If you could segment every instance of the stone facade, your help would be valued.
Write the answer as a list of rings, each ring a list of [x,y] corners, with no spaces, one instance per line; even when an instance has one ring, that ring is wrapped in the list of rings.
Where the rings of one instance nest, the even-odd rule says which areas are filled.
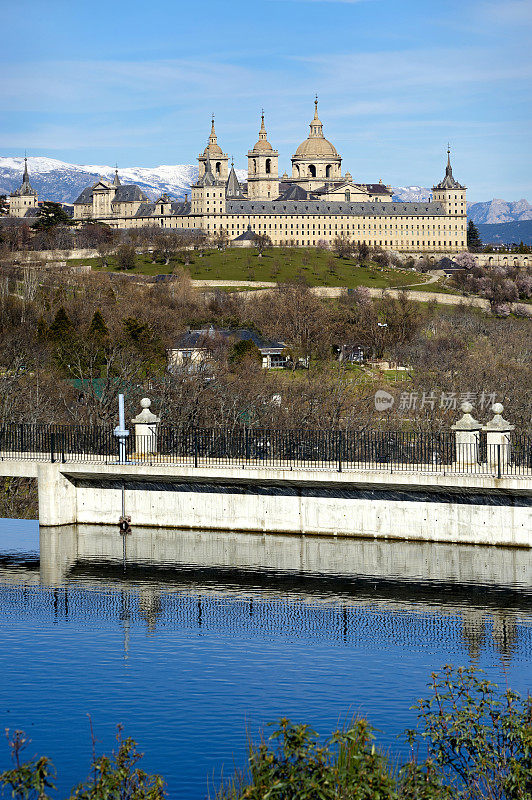
[[[27,164],[27,159],[25,156],[25,164],[22,183],[20,187],[10,195],[9,210],[10,216],[19,217],[34,217],[36,213],[35,209],[38,209],[38,197],[37,193],[33,188],[30,183]]]
[[[433,200],[429,202],[393,202],[391,188],[382,183],[366,184],[356,182],[348,171],[342,175],[341,158],[333,144],[325,138],[316,100],[309,135],[297,149],[292,158],[292,175],[279,177],[278,163],[279,153],[268,140],[263,114],[258,141],[248,153],[248,181],[243,186],[239,182],[232,164],[229,171],[228,158],[218,143],[213,119],[207,146],[198,158],[199,178],[191,188],[191,198],[176,203],[164,195],[153,204],[136,185],[122,186],[117,174],[112,184],[102,179],[84,190],[74,204],[74,220],[97,219],[119,229],[153,225],[163,228],[202,231],[211,237],[226,230],[230,241],[237,240],[249,230],[256,234],[267,234],[274,245],[315,246],[322,243],[332,244],[340,235],[367,245],[414,253],[455,253],[467,247],[466,189],[453,178],[449,153],[445,178],[433,188]]]

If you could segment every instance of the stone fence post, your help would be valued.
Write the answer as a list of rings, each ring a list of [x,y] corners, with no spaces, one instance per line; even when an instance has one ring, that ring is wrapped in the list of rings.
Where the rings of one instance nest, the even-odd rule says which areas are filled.
[[[511,433],[515,427],[502,417],[504,406],[499,403],[495,403],[492,407],[494,417],[481,429],[486,432],[487,448],[487,461],[489,466],[497,468],[499,477],[501,470],[505,468],[510,462],[511,450]]]
[[[160,418],[150,411],[151,401],[149,398],[142,398],[141,403],[142,410],[136,417],[131,420],[135,427],[135,450],[136,456],[152,455],[157,453],[157,435]]]
[[[462,465],[465,466],[478,463],[479,459],[479,448],[480,432],[482,425],[471,414],[473,407],[470,402],[465,401],[459,406],[464,415],[450,428],[455,431],[456,441],[456,465],[459,469]]]

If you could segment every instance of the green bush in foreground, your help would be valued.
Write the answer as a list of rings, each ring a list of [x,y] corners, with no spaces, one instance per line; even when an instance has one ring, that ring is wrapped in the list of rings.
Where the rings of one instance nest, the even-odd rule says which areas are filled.
[[[532,698],[523,699],[511,690],[499,691],[497,686],[477,675],[478,670],[445,666],[441,674],[431,675],[431,697],[416,703],[419,725],[404,734],[410,746],[410,760],[401,766],[394,765],[375,745],[373,729],[365,719],[356,719],[349,727],[335,733],[321,745],[316,733],[306,725],[294,725],[284,718],[270,738],[250,745],[247,771],[235,773],[216,793],[217,800],[528,800],[532,797]],[[118,747],[110,756],[93,756],[89,778],[72,791],[69,800],[162,800],[165,796],[164,781],[158,776],[149,776],[136,766],[142,757],[132,739],[123,739],[120,725],[117,736]],[[22,762],[20,756],[28,741],[18,730],[10,742],[15,767],[0,774],[0,786],[15,798],[22,800],[48,800],[48,791],[54,789],[55,769],[46,757]]]

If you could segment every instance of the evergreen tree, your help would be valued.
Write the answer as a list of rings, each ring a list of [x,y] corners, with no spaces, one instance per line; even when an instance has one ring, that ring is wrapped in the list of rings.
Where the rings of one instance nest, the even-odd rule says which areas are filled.
[[[61,306],[57,312],[55,317],[48,331],[49,338],[53,341],[62,342],[67,339],[71,338],[74,332],[74,327],[63,306]]]
[[[92,318],[88,331],[88,336],[100,343],[107,339],[109,335],[109,331],[104,320],[103,316],[99,310],[96,310]]]
[[[44,201],[40,207],[39,215],[32,227],[37,230],[46,230],[61,225],[72,225],[72,219],[64,210],[61,204],[49,201]]]
[[[479,232],[473,220],[471,218],[468,223],[467,236],[467,245],[469,250],[474,251],[478,251],[482,246],[482,242],[480,238]]]
[[[42,316],[40,316],[37,323],[37,337],[38,341],[42,342],[46,341],[49,335],[49,331],[46,322]]]

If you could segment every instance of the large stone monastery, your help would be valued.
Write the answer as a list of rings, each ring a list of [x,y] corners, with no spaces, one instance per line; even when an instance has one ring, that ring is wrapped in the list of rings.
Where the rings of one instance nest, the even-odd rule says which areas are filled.
[[[213,119],[208,144],[198,158],[200,175],[192,187],[190,197],[176,202],[164,194],[153,203],[137,185],[122,185],[117,172],[112,182],[101,179],[83,191],[74,203],[74,220],[98,220],[118,229],[154,225],[164,228],[201,231],[213,237],[224,228],[231,242],[256,234],[267,234],[275,246],[285,243],[309,247],[325,241],[331,243],[340,235],[373,246],[412,252],[455,252],[466,248],[466,188],[454,179],[449,155],[444,179],[433,188],[433,200],[429,202],[394,202],[390,188],[382,183],[362,184],[355,181],[349,172],[342,174],[341,157],[332,143],[325,138],[316,100],[309,136],[301,143],[292,157],[292,174],[279,176],[278,164],[279,154],[268,140],[263,114],[258,140],[248,154],[248,180],[243,186],[239,181],[233,165],[218,143]]]

